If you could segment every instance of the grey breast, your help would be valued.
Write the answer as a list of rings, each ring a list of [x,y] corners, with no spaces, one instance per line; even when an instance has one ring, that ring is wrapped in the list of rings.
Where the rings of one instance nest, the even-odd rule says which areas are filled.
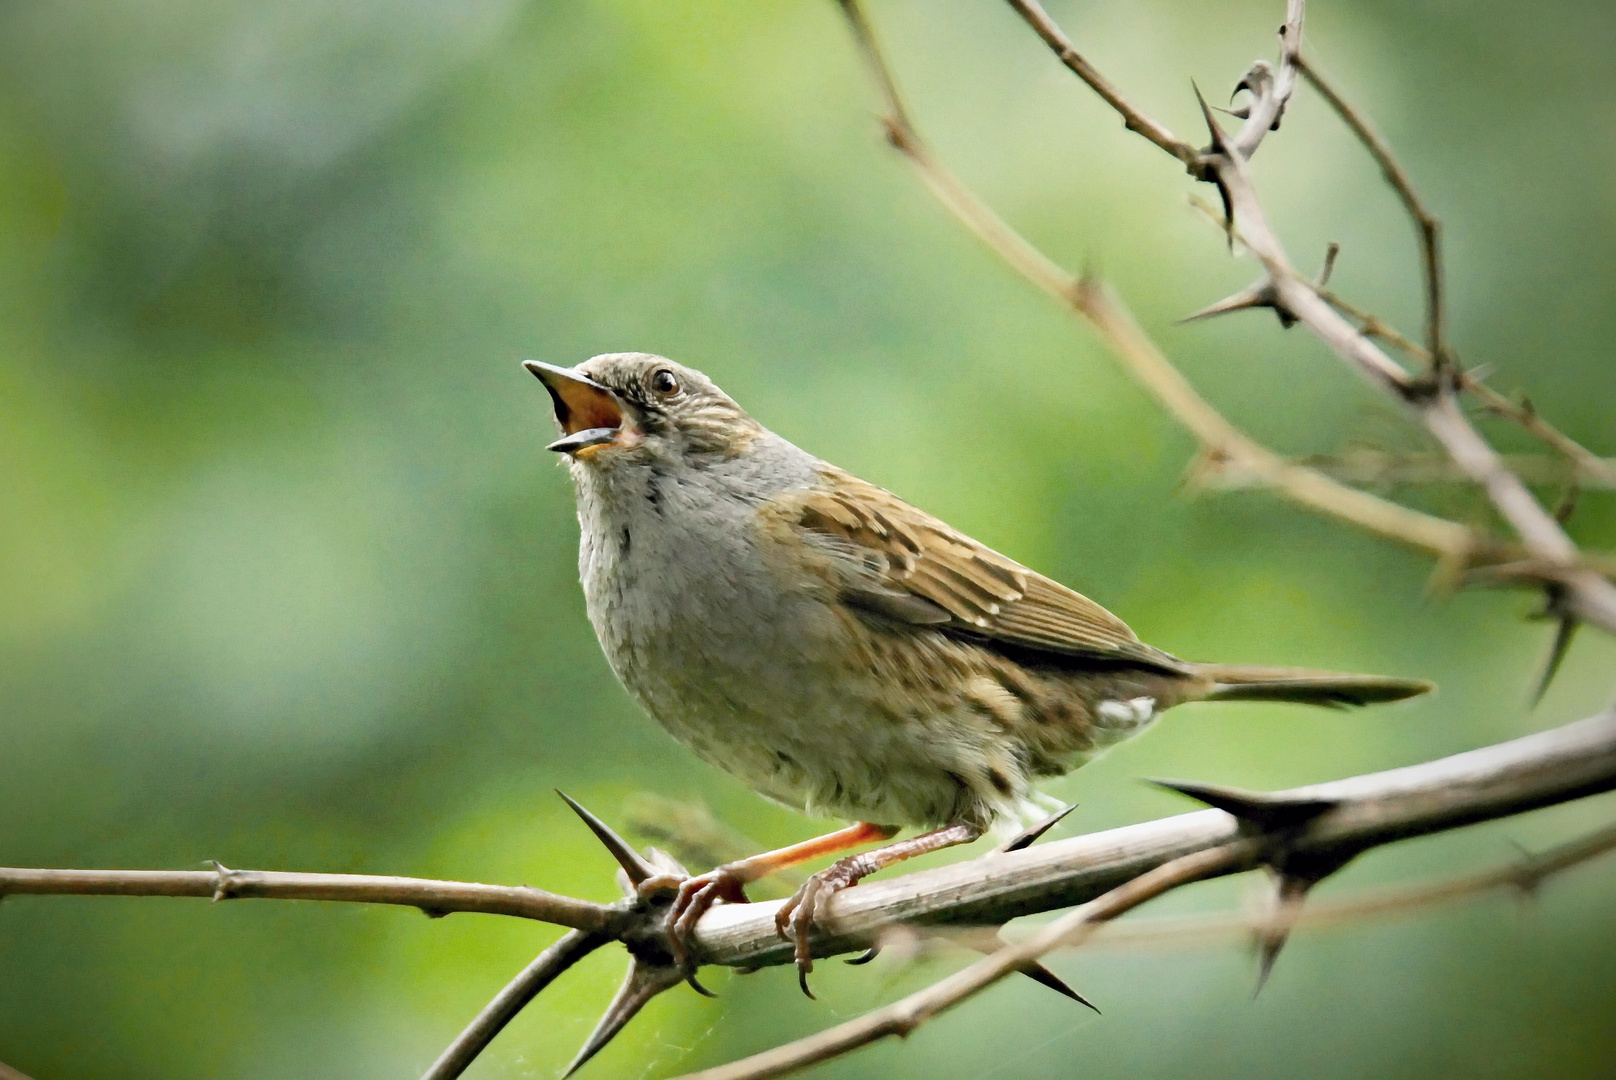
[[[673,462],[606,471],[575,464],[581,531],[580,568],[589,614],[607,657],[622,683],[650,715],[705,759],[779,798],[799,802],[790,791],[773,789],[783,742],[795,741],[791,729],[815,704],[804,699],[805,688],[817,682],[804,672],[835,627],[823,601],[780,581],[776,562],[766,558],[756,520],[758,507],[768,499],[815,482],[817,459],[775,435],[765,434],[742,456],[699,463]]]

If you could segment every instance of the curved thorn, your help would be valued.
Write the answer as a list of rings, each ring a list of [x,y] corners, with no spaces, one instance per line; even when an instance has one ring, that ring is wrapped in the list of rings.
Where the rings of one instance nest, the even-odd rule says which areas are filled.
[[[652,998],[682,981],[682,977],[675,968],[667,967],[650,967],[631,957],[629,969],[616,995],[585,1043],[563,1074],[563,1080],[571,1076],[610,1042],[622,1029]]]
[[[1573,616],[1562,615],[1559,619],[1549,658],[1535,688],[1531,701],[1533,709],[1538,705],[1558,672],[1571,644],[1579,623]]]
[[[1074,803],[1066,806],[1048,817],[1024,830],[995,849],[995,853],[1004,853],[1021,850],[1030,846],[1073,811],[1078,804]]]
[[[1330,810],[1338,804],[1336,800],[1286,796],[1245,790],[1228,786],[1176,780],[1152,779],[1147,782],[1191,798],[1228,813],[1240,820],[1266,830],[1299,825]]]
[[[656,874],[657,870],[605,823],[562,791],[556,788],[556,792],[593,832],[623,869],[631,884],[636,886]]]

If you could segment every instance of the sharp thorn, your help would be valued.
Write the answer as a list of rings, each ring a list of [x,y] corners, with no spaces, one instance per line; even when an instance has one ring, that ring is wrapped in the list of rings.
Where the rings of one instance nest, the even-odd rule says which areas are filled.
[[[652,866],[624,840],[600,819],[557,788],[557,793],[584,822],[602,843],[622,868],[632,885],[636,886],[656,874],[657,870]]]
[[[1072,988],[1038,960],[1033,960],[1019,966],[1016,970],[1044,986],[1100,1014],[1098,1007]],[[961,938],[960,943],[984,955],[990,955],[996,946],[1007,946],[1011,944],[1001,933],[993,937],[991,945],[981,938]]]
[[[1265,286],[1253,286],[1181,318],[1177,322],[1181,324],[1209,318],[1242,310],[1274,306],[1271,295],[1271,290]]]
[[[1055,991],[1100,1015],[1101,1011],[1094,1004],[1072,988],[1040,962],[1032,961],[1016,969],[1036,982]]]
[[[871,946],[857,956],[845,960],[844,963],[855,966],[867,964],[876,958],[882,950],[882,946],[879,943]]]
[[[1332,809],[1338,802],[1330,799],[1296,798],[1246,790],[1228,786],[1176,780],[1151,779],[1147,782],[1191,798],[1228,813],[1240,820],[1265,830],[1299,825]]]
[[[1580,623],[1577,619],[1569,615],[1561,615],[1558,621],[1556,632],[1549,657],[1532,695],[1531,704],[1534,709],[1539,704],[1556,676],[1567,653]]]
[[[1327,246],[1321,270],[1316,280],[1316,286],[1321,289],[1326,286],[1333,272],[1336,261],[1342,246],[1337,242],[1332,241]]]
[[[682,978],[676,969],[644,966],[637,958],[631,958],[628,972],[616,995],[585,1043],[563,1074],[563,1080],[571,1076],[611,1041],[622,1029],[653,997],[677,984]]]
[[[1025,849],[1033,844],[1074,810],[1077,804],[1066,805],[1066,806],[1043,820],[1025,829],[995,849],[995,853],[1006,853]]]
[[[1212,142],[1212,149],[1219,153],[1227,153],[1227,137],[1216,121],[1212,108],[1207,102],[1197,84],[1192,79],[1192,86],[1204,120],[1208,127]]]
[[[1259,953],[1257,978],[1253,991],[1254,998],[1261,992],[1299,916],[1309,890],[1317,883],[1316,879],[1276,873],[1276,886],[1273,907],[1269,917],[1257,932]]]

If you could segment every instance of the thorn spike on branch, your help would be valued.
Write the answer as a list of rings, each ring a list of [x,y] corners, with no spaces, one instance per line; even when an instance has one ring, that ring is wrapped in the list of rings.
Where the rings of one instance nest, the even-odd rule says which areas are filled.
[[[1259,954],[1257,979],[1253,991],[1253,998],[1259,994],[1266,983],[1275,963],[1299,917],[1309,891],[1317,883],[1316,879],[1276,873],[1274,899],[1269,916],[1257,932]]]
[[[1554,639],[1548,659],[1534,690],[1531,702],[1533,709],[1539,704],[1556,676],[1567,653],[1580,623],[1575,617],[1568,614],[1561,614],[1558,620]]]
[[[1153,779],[1147,782],[1191,798],[1228,813],[1240,820],[1264,830],[1281,829],[1300,825],[1338,806],[1337,800],[1281,796],[1226,786],[1188,781]]]
[[[657,870],[606,824],[558,788],[557,793],[584,822],[602,843],[619,864],[632,885],[636,886],[657,874]]]
[[[1040,984],[1078,1003],[1091,1010],[1097,1015],[1101,1015],[1101,1010],[1085,997],[1074,989],[1040,961],[1032,960],[1018,967],[1017,970]],[[1001,933],[997,938],[1002,947],[1009,947],[1011,943],[1004,940]]]
[[[1075,809],[1077,804],[1073,803],[1068,805],[1037,823],[1025,829],[995,849],[995,853],[1004,853],[1022,850],[1033,844]]]
[[[1207,319],[1237,311],[1275,306],[1275,299],[1271,285],[1265,282],[1259,285],[1252,286],[1177,320],[1181,324]]]
[[[563,1080],[570,1077],[610,1042],[651,999],[681,982],[683,977],[675,968],[647,965],[632,955],[629,969],[615,997],[578,1053],[562,1075]]]

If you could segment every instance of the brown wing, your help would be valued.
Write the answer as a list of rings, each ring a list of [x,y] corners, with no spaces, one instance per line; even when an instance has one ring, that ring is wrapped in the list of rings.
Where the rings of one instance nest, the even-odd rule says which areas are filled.
[[[781,506],[816,547],[832,555],[842,596],[850,603],[903,622],[929,626],[978,639],[1063,656],[1138,663],[1175,672],[1188,670],[1183,662],[1141,642],[1126,624],[1095,602],[1003,556],[879,488],[826,465],[824,486],[789,496]]]

